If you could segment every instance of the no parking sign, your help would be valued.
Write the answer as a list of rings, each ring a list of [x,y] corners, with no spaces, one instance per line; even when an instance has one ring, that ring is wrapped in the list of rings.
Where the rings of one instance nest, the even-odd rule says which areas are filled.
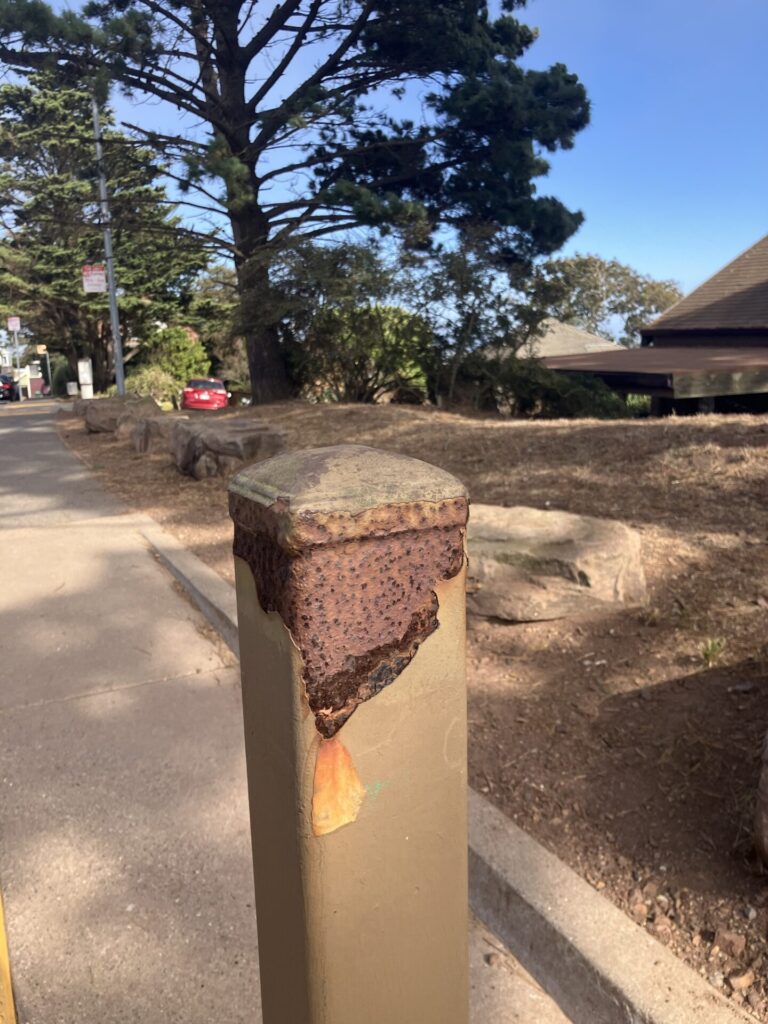
[[[107,288],[106,275],[104,264],[90,264],[82,266],[82,274],[83,288],[86,293],[91,293],[106,292]]]

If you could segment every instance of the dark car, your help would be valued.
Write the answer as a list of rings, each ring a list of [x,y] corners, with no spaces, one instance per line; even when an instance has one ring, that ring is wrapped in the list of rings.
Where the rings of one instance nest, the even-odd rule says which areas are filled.
[[[10,374],[0,374],[0,401],[18,401],[20,397],[19,388],[17,383]]]

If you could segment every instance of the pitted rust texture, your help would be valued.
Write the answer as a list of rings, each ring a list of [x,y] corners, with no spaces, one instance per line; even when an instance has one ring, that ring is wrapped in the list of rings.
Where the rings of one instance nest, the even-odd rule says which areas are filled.
[[[274,509],[259,508],[233,494],[233,517],[236,523],[234,552],[250,564],[263,609],[280,613],[302,655],[307,698],[321,736],[332,738],[359,705],[396,679],[415,654],[420,644],[438,627],[435,585],[458,574],[464,562],[464,527],[468,507],[464,499],[420,507],[389,506],[389,533],[359,539],[359,523],[353,524],[354,539],[346,539],[341,515],[329,526],[329,515],[311,525],[308,516],[302,517],[302,534],[319,538],[301,551],[287,550],[278,542]],[[386,508],[379,508],[371,521],[378,533],[384,533]]]
[[[375,507],[355,515],[342,512],[314,513],[294,513],[286,499],[279,499],[267,509],[235,493],[229,493],[230,514],[235,522],[251,530],[265,533],[289,551],[298,553],[308,546],[334,543],[361,538],[381,537],[411,530],[423,530],[429,527],[445,527],[466,524],[468,504],[464,497],[453,498],[437,502],[424,501],[398,505],[387,505]]]

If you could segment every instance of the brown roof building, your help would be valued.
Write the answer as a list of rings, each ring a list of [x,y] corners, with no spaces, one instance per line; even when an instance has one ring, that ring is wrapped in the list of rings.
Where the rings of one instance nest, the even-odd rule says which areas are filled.
[[[621,346],[614,342],[553,318],[548,318],[542,325],[542,335],[529,342],[530,355],[541,358],[620,350]]]
[[[689,294],[680,300],[642,331],[642,345],[655,347],[668,346],[727,347],[734,346],[768,346],[768,236],[765,236]]]
[[[762,411],[768,408],[768,239],[767,235],[665,312],[641,332],[643,347],[609,352],[556,355],[543,358],[546,366],[565,374],[593,374],[621,393],[644,393],[655,397],[658,411],[689,411],[740,408]]]

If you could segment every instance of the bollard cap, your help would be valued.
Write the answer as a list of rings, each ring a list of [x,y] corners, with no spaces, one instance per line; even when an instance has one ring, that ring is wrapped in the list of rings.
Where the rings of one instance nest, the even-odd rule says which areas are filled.
[[[414,656],[420,644],[438,628],[438,583],[455,578],[465,565],[464,536],[468,507],[465,487],[450,474],[414,459],[359,446],[348,445],[284,454],[255,465],[238,475],[230,486],[230,510],[235,523],[234,553],[251,567],[261,608],[278,612],[301,653],[305,693],[321,737],[332,739],[358,706],[395,680]]]
[[[230,484],[230,511],[235,522],[247,528],[257,522],[262,529],[268,526],[275,539],[288,550],[297,550],[309,546],[371,536],[383,536],[408,530],[465,525],[467,517],[467,491],[462,483],[445,471],[414,458],[357,445],[342,445],[285,453],[249,467],[236,476]]]

